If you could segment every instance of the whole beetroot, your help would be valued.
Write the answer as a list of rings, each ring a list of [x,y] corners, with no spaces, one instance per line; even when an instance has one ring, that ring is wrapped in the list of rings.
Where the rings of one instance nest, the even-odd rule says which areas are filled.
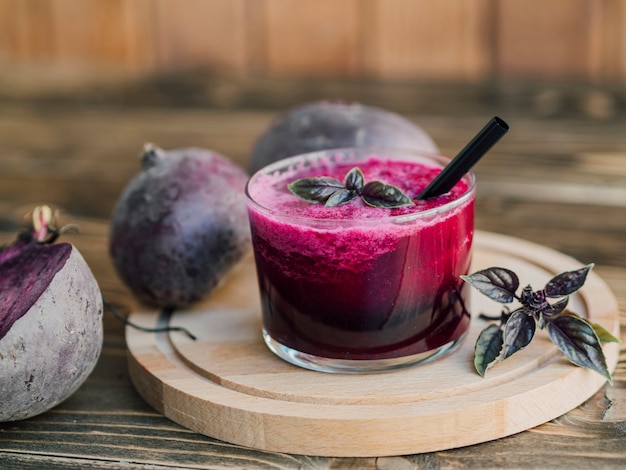
[[[251,155],[251,171],[255,171],[277,160],[298,154],[327,149],[345,147],[392,147],[417,149],[436,153],[438,148],[428,134],[418,126],[400,115],[382,109],[361,104],[335,101],[319,101],[295,107],[275,119],[257,141]]]
[[[163,308],[178,308],[186,306],[207,296],[249,249],[250,238],[244,192],[247,175],[243,169],[222,155],[205,149],[189,148],[166,151],[147,143],[142,156],[142,170],[129,183],[121,195],[113,211],[110,230],[110,254],[118,274],[138,299],[148,304]]]
[[[68,243],[53,243],[57,234],[48,227],[50,210],[45,207],[34,212],[37,228],[22,234],[13,244],[0,249],[0,422],[24,419],[40,414],[54,407],[72,395],[91,373],[100,355],[103,335],[102,317],[103,305],[101,293],[95,278],[78,250]]]

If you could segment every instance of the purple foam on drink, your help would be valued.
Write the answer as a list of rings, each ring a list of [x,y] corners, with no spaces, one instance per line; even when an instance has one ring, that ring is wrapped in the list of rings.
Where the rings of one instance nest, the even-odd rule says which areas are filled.
[[[348,171],[355,166],[355,162],[342,162],[340,156],[337,161],[327,159],[317,162],[315,166],[296,164],[287,171],[261,175],[249,189],[250,196],[259,205],[285,215],[338,220],[377,218],[404,215],[424,211],[438,207],[456,199],[467,191],[468,183],[462,179],[450,192],[435,199],[415,201],[415,205],[389,209],[368,206],[360,200],[332,208],[312,204],[297,198],[287,189],[287,184],[297,178],[327,176],[343,180]],[[443,168],[439,165],[424,163],[417,165],[413,162],[391,159],[387,157],[374,155],[358,164],[367,181],[379,180],[398,187],[413,200]]]

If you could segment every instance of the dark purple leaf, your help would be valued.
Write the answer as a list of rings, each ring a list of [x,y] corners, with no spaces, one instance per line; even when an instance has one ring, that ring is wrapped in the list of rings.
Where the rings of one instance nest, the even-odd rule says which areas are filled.
[[[504,347],[502,355],[502,360],[506,359],[518,351],[526,347],[533,339],[536,329],[536,322],[533,316],[528,314],[525,310],[519,309],[511,314],[504,328]]]
[[[564,311],[567,306],[569,302],[569,297],[565,297],[558,301],[548,306],[550,307],[545,309],[541,312],[545,315],[549,316],[553,316],[558,314]]]
[[[590,264],[577,270],[561,273],[553,278],[546,284],[545,289],[546,296],[551,298],[567,296],[575,292],[582,287],[585,282],[588,272],[593,268],[594,264]]]
[[[502,331],[499,326],[495,324],[491,324],[480,333],[475,345],[474,364],[477,371],[480,375],[484,377],[486,370],[497,360],[500,355],[503,343],[503,336]]]
[[[346,189],[342,189],[334,192],[326,201],[325,206],[328,207],[333,207],[341,205],[347,203],[351,201],[358,196],[357,192]]]
[[[365,184],[361,192],[361,196],[365,203],[373,207],[392,208],[400,207],[414,204],[410,198],[398,188],[392,185],[386,184],[379,181],[373,181]]]
[[[326,177],[313,177],[309,178],[304,178],[296,180],[288,185],[288,189],[299,198],[311,203],[324,204],[332,194],[339,190],[344,189],[343,183],[336,178]]]
[[[564,297],[558,301],[553,304],[549,304],[546,300],[544,308],[534,311],[539,314],[537,319],[538,323],[537,326],[541,329],[545,328],[546,321],[555,316],[565,311],[566,308],[569,302],[569,297]]]
[[[612,384],[612,378],[608,369],[600,341],[594,330],[593,326],[585,320],[573,314],[563,314],[547,322],[547,329],[551,340],[563,353],[568,360],[576,365],[594,370],[604,377]]]
[[[544,290],[533,291],[531,287],[527,285],[522,291],[521,300],[522,304],[529,308],[530,310],[535,311],[541,311],[550,310],[550,305],[547,300]]]
[[[460,276],[467,282],[483,294],[495,301],[502,303],[512,303],[515,299],[515,293],[519,285],[519,281],[517,275],[513,272],[507,269],[498,267],[493,267],[476,272],[468,276]]]
[[[348,190],[359,192],[361,191],[364,185],[364,176],[362,172],[358,167],[354,167],[347,173],[344,181],[345,187]]]

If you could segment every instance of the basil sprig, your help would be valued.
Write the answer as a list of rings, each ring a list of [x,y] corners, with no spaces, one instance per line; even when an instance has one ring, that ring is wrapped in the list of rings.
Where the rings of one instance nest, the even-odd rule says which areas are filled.
[[[299,179],[288,184],[288,189],[299,198],[310,203],[323,204],[327,207],[335,207],[350,202],[359,196],[369,206],[384,208],[395,208],[414,204],[412,200],[401,190],[395,186],[378,181],[372,181],[365,183],[364,175],[358,167],[353,167],[346,175],[343,182],[336,178],[324,176],[320,177],[311,177]]]
[[[480,333],[475,345],[474,365],[479,375],[484,376],[487,369],[498,361],[502,361],[528,345],[534,337],[537,328],[546,328],[550,339],[571,363],[594,370],[612,383],[612,378],[607,366],[602,347],[603,342],[621,342],[600,325],[588,321],[567,309],[569,296],[582,287],[593,263],[576,270],[562,273],[552,278],[542,289],[534,291],[530,286],[524,287],[519,295],[516,292],[520,284],[518,277],[513,271],[499,267],[492,267],[461,278],[480,292],[496,302],[507,304],[517,301],[522,305],[511,312],[508,308],[502,310],[499,324],[491,324]],[[551,303],[548,299],[558,299]]]

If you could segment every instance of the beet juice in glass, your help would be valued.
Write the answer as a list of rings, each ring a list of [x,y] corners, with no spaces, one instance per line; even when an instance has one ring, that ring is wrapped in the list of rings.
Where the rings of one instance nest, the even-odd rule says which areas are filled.
[[[247,185],[248,207],[263,315],[263,336],[268,347],[281,358],[305,368],[328,372],[370,372],[394,369],[442,356],[455,348],[467,332],[470,321],[466,285],[460,278],[470,267],[474,226],[475,177],[469,172],[447,194],[428,200],[414,200],[449,161],[445,157],[416,151],[392,149],[347,148],[316,152],[285,159],[268,166],[253,175]]]

